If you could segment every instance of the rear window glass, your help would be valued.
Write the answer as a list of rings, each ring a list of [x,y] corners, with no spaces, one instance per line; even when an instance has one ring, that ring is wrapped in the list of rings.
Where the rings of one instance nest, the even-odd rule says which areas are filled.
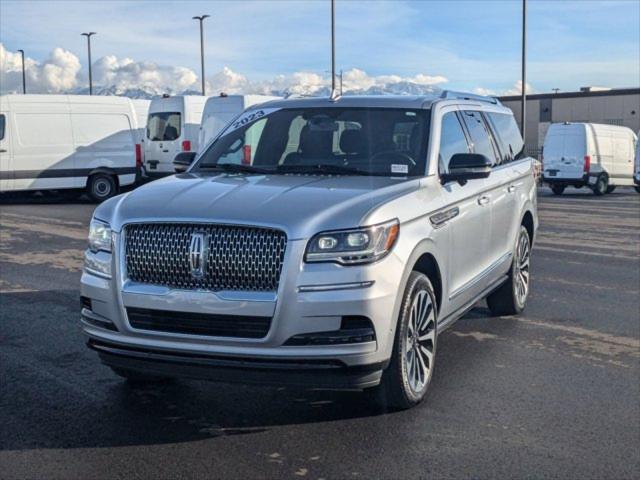
[[[492,124],[500,142],[500,148],[502,155],[502,163],[524,158],[524,144],[518,127],[514,117],[508,114],[492,113],[486,113],[489,119]]]
[[[0,140],[3,140],[5,135],[5,115],[0,115]]]
[[[147,126],[147,138],[151,141],[172,141],[178,139],[181,134],[181,114],[178,112],[158,112],[149,114]]]
[[[497,163],[497,157],[495,152],[490,134],[480,112],[465,111],[463,117],[471,138],[473,145],[474,153],[482,154],[491,160],[493,164]]]

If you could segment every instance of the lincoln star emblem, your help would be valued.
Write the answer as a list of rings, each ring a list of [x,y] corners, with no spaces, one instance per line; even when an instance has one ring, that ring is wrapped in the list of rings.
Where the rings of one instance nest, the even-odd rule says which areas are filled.
[[[204,233],[193,233],[191,236],[189,255],[189,260],[192,278],[201,278],[204,276],[206,269],[206,264],[208,252],[207,238]]]

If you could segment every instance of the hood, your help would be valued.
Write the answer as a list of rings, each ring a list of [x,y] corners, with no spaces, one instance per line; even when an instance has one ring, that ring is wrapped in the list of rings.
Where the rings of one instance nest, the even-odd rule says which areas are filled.
[[[125,223],[156,221],[200,222],[270,226],[284,230],[290,239],[307,238],[323,230],[350,228],[364,225],[369,214],[378,206],[396,197],[418,188],[420,180],[412,179],[358,176],[270,175],[201,173],[184,173],[153,182],[103,204],[96,211],[96,217],[109,222],[114,230],[119,231]]]

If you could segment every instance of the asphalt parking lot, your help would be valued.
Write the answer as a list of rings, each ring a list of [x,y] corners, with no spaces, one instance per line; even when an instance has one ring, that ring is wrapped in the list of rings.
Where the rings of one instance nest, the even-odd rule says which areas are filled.
[[[638,478],[640,466],[640,195],[631,189],[619,189],[604,198],[573,190],[558,198],[541,189],[539,203],[541,226],[532,261],[533,281],[528,307],[521,317],[491,317],[482,303],[441,336],[434,379],[426,402],[413,410],[393,413],[355,392],[333,392],[251,387],[182,380],[153,387],[131,387],[100,364],[96,355],[85,347],[79,324],[79,280],[88,222],[94,205],[82,201],[68,205],[53,197],[4,199],[0,206],[0,477],[5,478],[323,478],[493,478],[497,477]]]

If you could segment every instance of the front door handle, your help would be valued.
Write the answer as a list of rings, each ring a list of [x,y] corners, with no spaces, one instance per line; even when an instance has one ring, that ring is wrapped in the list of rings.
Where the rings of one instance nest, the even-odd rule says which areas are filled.
[[[479,197],[477,201],[478,201],[478,204],[482,206],[488,204],[490,200],[490,197],[485,195],[486,196]]]
[[[510,185],[507,189],[508,193],[512,193],[515,192],[516,188],[516,186],[514,185]]]
[[[5,149],[0,149],[0,153],[5,153],[8,151]]]

